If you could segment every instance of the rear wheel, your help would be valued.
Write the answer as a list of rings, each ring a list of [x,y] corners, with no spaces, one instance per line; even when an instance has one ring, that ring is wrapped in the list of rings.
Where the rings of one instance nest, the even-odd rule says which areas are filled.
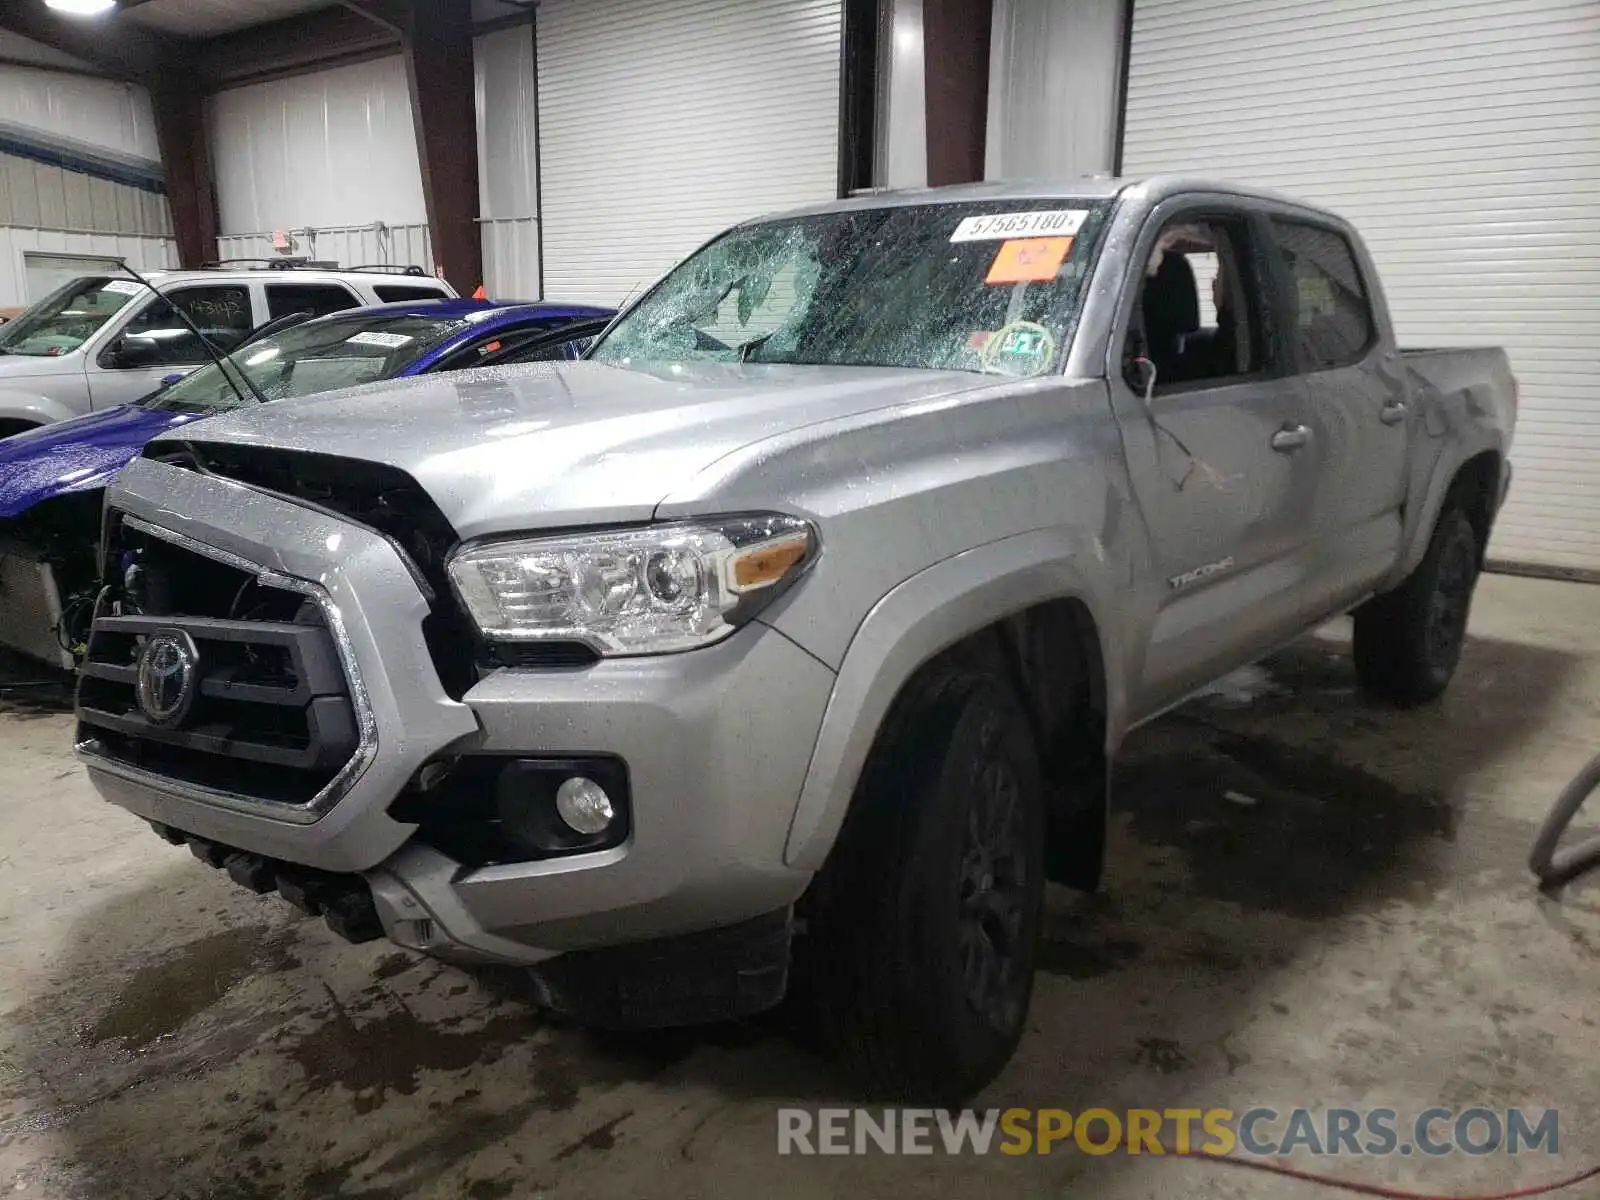
[[[1400,587],[1370,601],[1355,612],[1353,650],[1358,676],[1369,692],[1403,706],[1422,704],[1438,697],[1449,683],[1461,656],[1481,556],[1477,533],[1464,510],[1451,505],[1441,514],[1422,562]]]
[[[16,420],[0,420],[0,439],[39,428],[41,427],[35,423]]]
[[[914,681],[891,715],[868,762],[841,837],[807,901],[810,984],[825,1045],[871,1093],[953,1105],[988,1083],[1010,1058],[1023,1032],[1031,992],[1044,886],[1044,804],[1031,728],[1011,689],[996,676],[965,666],[939,666]]]

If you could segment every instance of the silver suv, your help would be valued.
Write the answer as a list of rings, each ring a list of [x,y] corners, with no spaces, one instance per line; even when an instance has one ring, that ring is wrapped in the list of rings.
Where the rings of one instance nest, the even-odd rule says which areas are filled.
[[[274,260],[251,268],[225,263],[199,271],[158,271],[146,275],[160,295],[132,279],[111,274],[74,279],[0,328],[0,437],[136,400],[156,390],[164,381],[210,361],[210,354],[173,310],[175,304],[224,354],[260,325],[300,311],[318,315],[366,305],[456,296],[448,284],[415,268],[319,269],[296,266],[291,260]]]
[[[1128,732],[1212,679],[1353,608],[1356,669],[1372,692],[1406,705],[1436,697],[1454,672],[1486,539],[1507,483],[1514,386],[1500,350],[1399,351],[1371,259],[1348,223],[1282,197],[1187,179],[1012,190],[1000,185],[861,198],[736,227],[686,260],[617,321],[580,363],[458,373],[275,404],[193,425],[150,444],[107,494],[106,580],[79,691],[80,749],[98,789],[245,886],[278,892],[352,938],[381,937],[452,960],[530,965],[551,1004],[591,1023],[661,1025],[745,1014],[777,1003],[797,970],[829,1043],[876,1087],[950,1103],[982,1085],[1005,1063],[1025,1025],[1046,878],[1092,889],[1100,877],[1109,761]]]

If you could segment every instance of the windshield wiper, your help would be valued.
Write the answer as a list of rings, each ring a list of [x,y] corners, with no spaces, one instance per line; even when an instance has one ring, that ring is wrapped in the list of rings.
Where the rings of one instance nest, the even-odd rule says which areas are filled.
[[[737,345],[734,349],[741,364],[748,362],[750,354],[775,335],[779,330],[775,328]]]
[[[151,283],[129,265],[125,258],[119,258],[118,265],[128,274],[167,304],[171,310],[196,337],[233,391],[242,405],[249,402],[239,384],[229,373],[226,363],[230,361],[208,337],[196,325],[182,307],[163,296]],[[240,378],[257,403],[267,403],[266,397],[242,369],[234,367]]]

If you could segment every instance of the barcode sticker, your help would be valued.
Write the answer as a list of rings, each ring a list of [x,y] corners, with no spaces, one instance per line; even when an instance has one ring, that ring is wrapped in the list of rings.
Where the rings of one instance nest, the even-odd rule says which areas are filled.
[[[122,280],[111,280],[102,286],[101,291],[113,294],[130,296],[139,295],[145,292],[146,288],[137,282]]]
[[[369,331],[365,331],[354,335],[347,339],[347,344],[376,346],[388,349],[395,349],[406,345],[414,339],[407,335]]]
[[[950,237],[952,243],[975,241],[1075,235],[1088,215],[1087,210],[1041,210],[967,217],[960,222]]]

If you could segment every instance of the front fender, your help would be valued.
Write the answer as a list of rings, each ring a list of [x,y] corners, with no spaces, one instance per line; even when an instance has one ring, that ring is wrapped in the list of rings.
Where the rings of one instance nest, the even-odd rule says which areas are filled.
[[[82,414],[59,400],[36,393],[15,389],[0,389],[0,421],[21,421],[44,425],[67,420]]]
[[[1099,541],[1078,531],[1057,527],[1012,536],[956,555],[927,568],[896,586],[871,609],[850,642],[829,700],[789,831],[784,863],[797,869],[818,870],[837,836],[865,761],[890,706],[910,677],[932,657],[972,633],[1031,606],[1055,599],[1076,599],[1086,605],[1100,633],[1106,684],[1108,746],[1125,724],[1122,655],[1114,624],[1105,619],[1113,610],[1108,601],[1110,573]]]

